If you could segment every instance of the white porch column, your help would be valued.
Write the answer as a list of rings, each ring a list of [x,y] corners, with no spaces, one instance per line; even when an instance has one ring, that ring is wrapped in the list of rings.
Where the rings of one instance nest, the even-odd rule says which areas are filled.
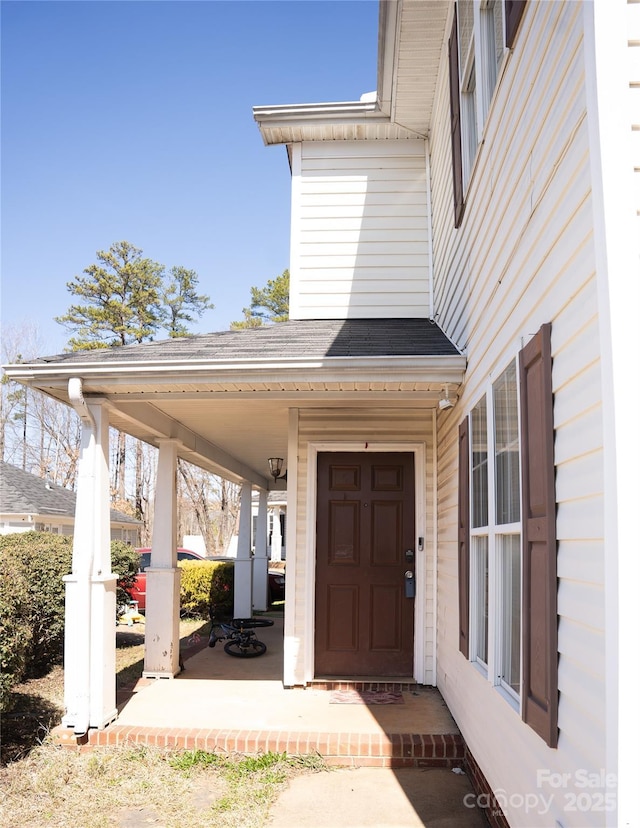
[[[82,382],[76,379],[69,382],[69,399],[82,420],[82,427],[71,574],[64,577],[65,587],[64,697],[65,711],[62,723],[73,728],[76,735],[84,735],[90,727],[103,728],[117,717],[115,690],[116,575],[111,572],[108,454],[108,414],[101,404],[87,405],[82,395]]]
[[[298,471],[299,410],[291,408],[289,412],[287,466],[287,573],[285,591],[284,641],[283,683],[285,687],[292,687],[312,679],[315,674],[311,656],[305,652],[305,642],[295,625],[299,608],[305,617],[305,627],[307,646],[313,638],[313,611],[311,606],[300,606],[299,602],[304,601],[304,597],[296,594],[297,554],[297,539]]]
[[[177,443],[172,440],[163,440],[159,445],[151,560],[151,566],[146,570],[147,578],[144,678],[172,678],[179,673],[179,622],[180,572],[177,566],[176,539],[177,523],[176,475],[177,463]]]
[[[234,571],[234,618],[251,617],[252,613],[252,571],[251,548],[251,502],[252,488],[251,483],[244,480],[241,491],[237,555]]]
[[[271,560],[276,561],[282,561],[282,537],[280,516],[281,510],[279,505],[274,505],[273,510],[273,525],[271,539]]]
[[[268,610],[268,567],[267,544],[267,494],[266,490],[260,490],[258,509],[253,566],[253,606],[255,610]]]

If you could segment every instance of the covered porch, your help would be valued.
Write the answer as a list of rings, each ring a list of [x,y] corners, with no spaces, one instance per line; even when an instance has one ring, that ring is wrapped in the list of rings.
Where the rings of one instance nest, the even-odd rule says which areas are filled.
[[[285,481],[270,478],[268,457],[283,457],[287,495],[287,587],[279,687],[312,686],[315,679],[314,647],[315,519],[315,457],[323,451],[409,452],[415,457],[415,525],[411,545],[416,551],[414,678],[421,684],[435,684],[434,626],[435,622],[436,520],[435,509],[436,413],[453,405],[467,363],[434,322],[416,319],[294,321],[252,330],[219,333],[101,351],[69,353],[9,367],[6,374],[75,407],[82,421],[82,443],[72,572],[67,579],[65,662],[65,724],[77,739],[93,729],[115,732],[127,710],[118,710],[115,697],[115,574],[111,572],[108,542],[108,429],[110,425],[159,448],[151,566],[147,571],[147,604],[144,678],[159,681],[152,695],[172,693],[170,679],[181,685],[188,677],[179,677],[179,572],[176,559],[176,465],[179,457],[241,485],[242,493],[235,577],[235,616],[246,616],[266,608],[267,540],[267,492],[285,487]],[[258,492],[259,511],[252,555],[252,492]],[[172,726],[180,708],[166,700],[166,724]]]
[[[229,657],[219,645],[209,649],[206,636],[184,653],[184,670],[172,681],[142,679],[118,702],[119,719],[106,729],[91,730],[79,743],[93,745],[142,744],[179,749],[198,749],[253,754],[270,751],[295,754],[321,754],[328,764],[379,767],[461,767],[467,758],[462,737],[437,689],[408,682],[316,682],[304,689],[286,690],[282,684],[284,628],[282,617],[273,614],[275,626],[258,630],[260,639],[268,645],[266,654],[256,659],[245,660]],[[365,690],[378,691],[382,701],[387,695],[400,701],[371,704],[358,703],[357,696]],[[61,745],[78,745],[71,729],[61,726],[53,734]],[[144,624],[137,625],[131,635],[145,634]]]

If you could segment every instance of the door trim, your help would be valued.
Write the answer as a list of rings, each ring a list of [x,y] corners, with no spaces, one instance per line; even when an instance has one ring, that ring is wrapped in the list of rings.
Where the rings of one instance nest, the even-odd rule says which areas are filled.
[[[414,547],[416,551],[415,568],[417,585],[414,609],[414,650],[413,661],[414,679],[422,684],[425,678],[426,594],[426,557],[429,544],[426,535],[426,442],[378,442],[368,443],[352,442],[308,442],[307,447],[307,511],[305,568],[310,577],[305,578],[305,628],[307,632],[305,643],[304,672],[305,684],[315,679],[315,637],[313,633],[315,626],[316,537],[317,483],[317,456],[319,452],[356,452],[360,453],[395,452],[408,452],[414,454],[415,496],[415,526]],[[423,537],[425,547],[422,552],[418,551],[418,537]],[[436,571],[434,558],[433,565],[434,580]],[[431,554],[437,554],[434,548]]]

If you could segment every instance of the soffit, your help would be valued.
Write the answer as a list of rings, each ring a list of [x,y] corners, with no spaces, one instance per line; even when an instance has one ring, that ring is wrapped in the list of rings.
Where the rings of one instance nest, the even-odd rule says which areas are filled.
[[[146,382],[143,375],[129,384],[118,385],[102,377],[84,377],[83,392],[87,403],[103,403],[109,412],[109,425],[157,447],[164,438],[177,440],[179,457],[236,482],[245,479],[262,488],[272,488],[273,482],[268,479],[267,457],[278,456],[288,458],[290,412],[303,409],[353,411],[362,412],[363,418],[375,410],[383,410],[391,420],[407,416],[408,411],[420,410],[427,423],[441,396],[446,384],[454,400],[464,374],[464,357],[445,357],[450,366],[431,376],[419,371],[378,374],[358,378],[309,381],[309,376],[292,381],[283,373],[278,382],[248,383],[200,384],[176,379],[171,386],[166,382]],[[33,381],[28,383],[63,402],[67,402],[67,386],[63,378]]]
[[[393,123],[425,135],[430,133],[438,74],[443,50],[446,44],[446,24],[451,4],[450,0],[404,0],[400,5],[399,24],[394,62],[394,85],[392,98],[391,119]]]

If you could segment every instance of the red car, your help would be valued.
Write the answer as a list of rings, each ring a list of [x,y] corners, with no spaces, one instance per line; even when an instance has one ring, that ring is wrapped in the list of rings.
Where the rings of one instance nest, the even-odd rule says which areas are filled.
[[[131,600],[138,602],[138,611],[144,613],[146,609],[146,569],[150,566],[151,560],[151,548],[141,548],[137,550],[140,554],[141,558],[139,571],[131,591]],[[203,560],[202,556],[190,550],[182,548],[177,548],[177,560]]]
[[[137,550],[140,554],[141,558],[139,571],[131,591],[131,600],[137,602],[139,612],[144,613],[146,609],[146,569],[150,566],[151,558],[151,548],[141,548]],[[285,577],[284,572],[277,570],[268,570],[268,594],[269,604],[278,601],[283,601],[285,597]],[[177,560],[205,560],[195,552],[183,548],[177,548]],[[235,559],[224,559],[233,561]]]

